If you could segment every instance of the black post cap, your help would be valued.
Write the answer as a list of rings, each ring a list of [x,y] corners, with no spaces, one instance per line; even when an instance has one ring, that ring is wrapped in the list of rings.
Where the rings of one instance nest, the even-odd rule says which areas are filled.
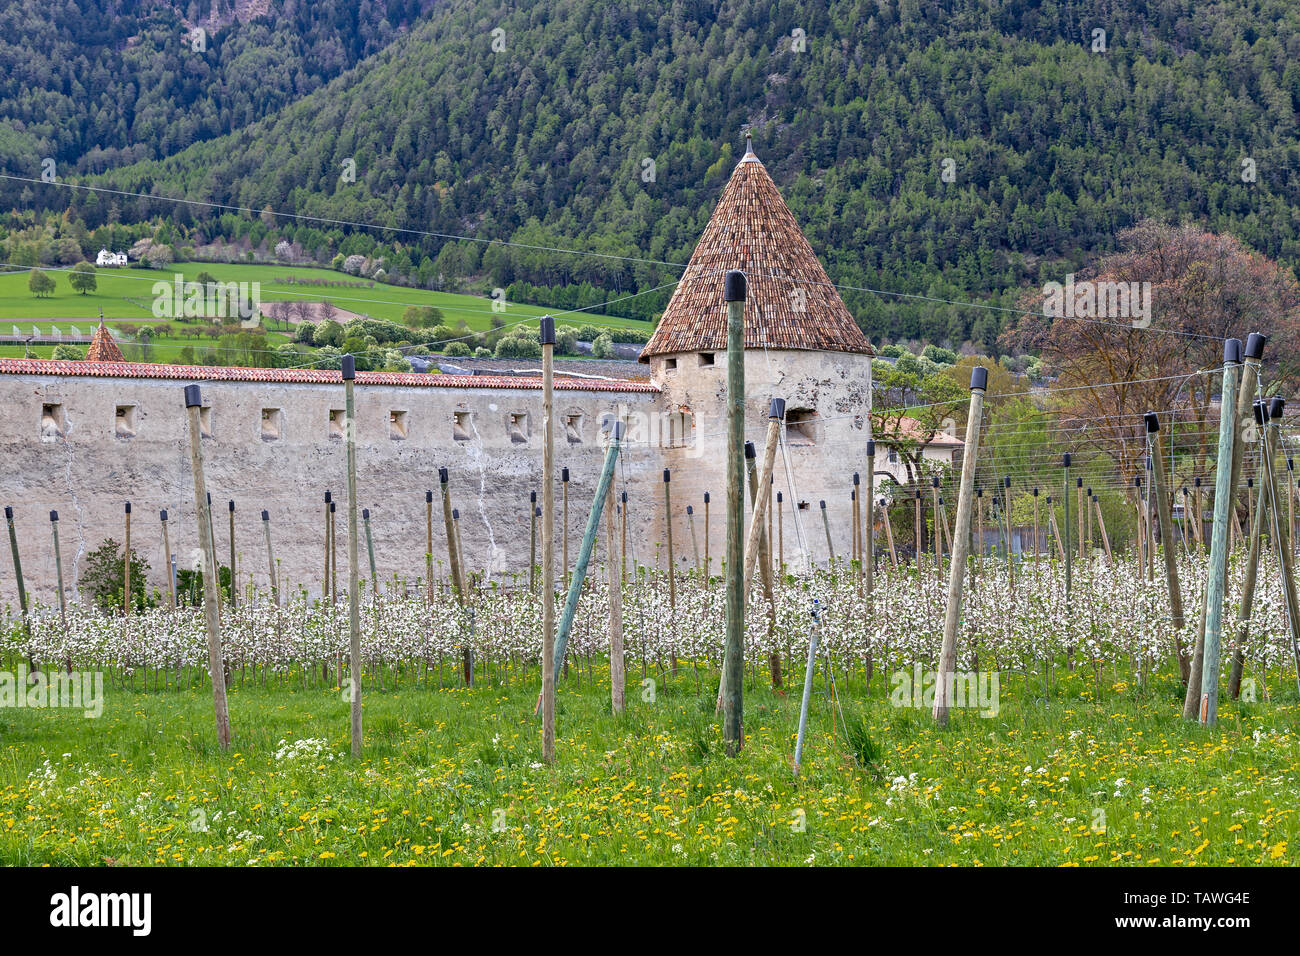
[[[746,441],[744,448],[744,457],[747,459],[754,459],[756,456],[756,451],[754,443],[751,441]]]
[[[1071,466],[1072,457],[1070,453],[1065,453],[1063,456],[1063,467],[1067,468]]]
[[[433,500],[433,494],[432,490],[426,490],[426,502],[430,504]]]
[[[982,366],[974,366],[971,371],[970,388],[972,391],[977,390],[983,391],[987,389],[988,375],[988,370]]]
[[[537,494],[535,490],[530,492],[530,503],[536,503],[537,498]],[[430,491],[430,496],[432,494]]]
[[[1294,471],[1294,459],[1291,457],[1287,457],[1287,467],[1288,471]]]
[[[13,517],[13,511],[11,506],[5,506],[4,510],[6,519],[11,521]]]
[[[363,520],[369,520],[370,513],[368,508],[363,508],[362,512],[362,516]],[[263,512],[264,517],[265,519],[266,512]]]
[[[1198,488],[1201,487],[1202,479],[1199,477],[1194,477],[1194,487]]]
[[[935,489],[940,487],[940,479],[938,475],[934,475],[932,478],[932,485]]]
[[[1050,506],[1052,502],[1052,498],[1049,494],[1049,496],[1046,496],[1046,504]]]
[[[852,477],[853,483],[855,487],[860,485],[860,477],[859,473],[855,472]]]
[[[1281,420],[1285,404],[1285,399],[1279,396],[1276,396],[1270,399],[1268,407],[1269,418],[1273,420]]]
[[[1034,497],[1038,497],[1039,495],[1039,490],[1036,486],[1032,489],[1032,493]]]
[[[448,483],[449,478],[448,469],[445,467],[439,467],[438,471],[440,484],[445,485]]]
[[[670,482],[671,470],[667,468],[663,469],[663,480],[666,484]]]
[[[1134,481],[1135,487],[1141,488],[1141,476],[1135,476]]]
[[[731,270],[726,273],[724,281],[724,301],[729,302],[743,302],[746,298],[746,280],[744,274],[737,270]]]
[[[233,500],[229,500],[228,505],[229,510],[232,514],[235,510],[235,504]]]
[[[819,506],[821,510],[825,510],[826,508],[826,503],[823,499],[819,501]]]
[[[691,505],[687,505],[686,511],[687,515],[693,515],[693,508]]]
[[[770,403],[769,415],[769,419],[782,420],[785,414],[785,400],[781,398],[773,398]]]
[[[342,379],[345,381],[354,380],[356,371],[354,356],[349,353],[341,356],[341,365]]]
[[[1004,475],[1004,487],[1009,488],[1011,487],[1011,477],[1008,475]],[[937,477],[936,482],[937,484]]]
[[[458,509],[454,508],[452,510],[452,515],[453,521],[459,521],[459,513]]]
[[[554,345],[556,341],[555,325],[555,321],[553,317],[549,315],[545,315],[540,319],[539,332],[539,343],[542,345]]]
[[[539,506],[535,508],[535,517],[541,517],[542,512],[540,506]]]
[[[331,501],[329,507],[329,511],[333,514],[336,510],[336,506],[335,502]]]
[[[263,509],[261,513],[261,517],[264,522],[269,521],[269,511],[264,509]]]
[[[1094,497],[1091,487],[1087,487],[1085,491],[1087,497],[1091,498]]]
[[[202,402],[200,385],[196,384],[186,385],[184,390],[185,404],[187,408],[201,406]]]
[[[1245,347],[1245,357],[1249,359],[1261,360],[1267,340],[1267,336],[1259,333],[1252,332],[1248,336]]]
[[[1082,477],[1076,477],[1076,488],[1083,488],[1083,481]]]
[[[563,467],[562,470],[562,482],[568,482],[570,479],[569,467]]]
[[[132,510],[131,506],[131,502],[127,501],[124,506],[125,514],[130,515]]]
[[[1148,411],[1144,416],[1145,427],[1148,434],[1159,432],[1159,426],[1158,415],[1152,411]]]
[[[332,492],[328,490],[324,492],[324,500],[328,505],[332,500]]]
[[[628,500],[628,495],[626,491],[621,493],[621,501],[625,504]],[[707,495],[706,498],[707,501]]]
[[[977,498],[982,498],[982,489],[976,486],[975,490],[975,494]]]
[[[706,504],[710,503],[711,500],[709,492],[704,492],[703,499]]]
[[[208,505],[211,506],[211,493],[206,491],[206,500]],[[326,496],[326,500],[329,501],[329,494],[327,491]]]
[[[1241,340],[1234,338],[1229,338],[1225,340],[1224,349],[1224,364],[1239,364],[1242,359],[1242,344]]]
[[[780,503],[783,501],[783,495],[781,492],[777,492],[777,502]]]
[[[51,510],[49,513],[51,522],[58,522],[59,518],[57,510]]]
[[[870,459],[875,457],[875,440],[868,440],[867,445],[867,455]]]
[[[168,513],[166,509],[160,509],[160,520],[165,523],[168,519]],[[52,514],[56,514],[53,511]]]
[[[1252,404],[1252,408],[1254,415],[1257,424],[1264,425],[1267,421],[1266,407],[1263,401],[1257,399]]]

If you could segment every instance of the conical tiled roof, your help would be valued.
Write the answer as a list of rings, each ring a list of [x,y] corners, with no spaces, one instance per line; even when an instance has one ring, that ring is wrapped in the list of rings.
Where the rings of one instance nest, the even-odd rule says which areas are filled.
[[[674,293],[654,333],[640,355],[643,362],[653,355],[726,349],[726,310],[723,294],[724,274],[734,268],[747,276],[745,348],[800,349],[872,354],[871,347],[854,321],[773,182],[750,147],[738,163]]]
[[[101,317],[100,323],[93,335],[92,340],[87,352],[86,361],[91,362],[125,362],[124,357]]]

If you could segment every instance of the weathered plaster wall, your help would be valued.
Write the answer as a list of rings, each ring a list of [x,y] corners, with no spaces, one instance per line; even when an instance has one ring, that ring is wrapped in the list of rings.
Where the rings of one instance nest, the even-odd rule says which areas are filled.
[[[827,559],[826,533],[818,503],[825,500],[836,556],[847,556],[851,546],[852,474],[865,472],[871,393],[871,359],[866,355],[796,350],[747,350],[745,357],[745,435],[755,443],[760,464],[771,398],[785,398],[788,420],[804,409],[813,413],[811,422],[802,428],[790,419],[786,433],[786,460],[777,452],[775,489],[784,496],[784,552],[787,565],[798,565],[806,556],[818,563]],[[725,490],[726,395],[727,351],[712,353],[684,353],[651,358],[652,380],[662,388],[662,405],[667,412],[689,409],[694,417],[695,440],[692,447],[663,449],[663,465],[673,468],[673,504],[680,517],[673,530],[676,555],[690,557],[690,543],[684,513],[688,503],[701,515],[704,491],[719,503]],[[723,551],[725,527],[721,511],[715,506],[711,550],[714,556]]]
[[[85,555],[108,537],[122,541],[124,501],[133,503],[132,547],[151,564],[150,583],[166,591],[159,509],[169,510],[171,545],[181,568],[190,565],[199,547],[182,380],[0,374],[0,503],[13,505],[28,591],[46,603],[55,601],[55,573],[48,511],[58,509],[65,580],[71,591],[84,566]],[[465,560],[476,571],[490,567],[497,579],[527,569],[529,544],[528,491],[540,490],[542,409],[540,389],[357,386],[359,504],[370,509],[378,572],[382,579],[395,574],[413,583],[424,575],[426,488],[435,491],[434,553],[445,576],[446,558],[437,468],[450,467],[453,504],[460,510]],[[346,586],[346,467],[344,443],[330,437],[330,411],[343,408],[342,385],[202,382],[212,436],[203,441],[208,487],[213,499],[217,553],[228,556],[227,500],[236,501],[236,539],[240,578],[265,586],[268,576],[260,512],[269,509],[276,552],[285,582],[318,595],[323,571],[323,495],[329,488],[339,502],[336,517],[341,588]],[[570,467],[571,561],[575,554],[604,453],[599,430],[602,415],[620,411],[647,414],[657,406],[654,392],[556,391],[557,467]],[[657,513],[636,504],[634,492],[629,514],[633,534],[652,540]],[[17,607],[12,567],[7,554],[0,564],[0,599]],[[115,436],[115,412],[118,405],[134,405],[134,438]],[[64,435],[42,433],[42,409],[47,404],[61,406]],[[280,439],[262,440],[263,409],[280,409]],[[520,445],[507,433],[510,415],[527,415],[529,438]],[[470,441],[455,441],[452,434],[454,413],[469,412]],[[568,415],[581,415],[581,444],[569,444],[563,427]],[[390,438],[390,415],[405,411],[406,439]],[[644,453],[624,467],[629,480],[641,481]],[[362,572],[368,578],[363,543]]]

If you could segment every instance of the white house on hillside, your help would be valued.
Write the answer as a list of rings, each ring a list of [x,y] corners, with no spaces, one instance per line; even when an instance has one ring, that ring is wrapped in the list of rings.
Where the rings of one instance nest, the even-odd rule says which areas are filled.
[[[127,265],[127,257],[126,253],[114,253],[102,248],[98,254],[96,261],[96,267],[118,267]]]

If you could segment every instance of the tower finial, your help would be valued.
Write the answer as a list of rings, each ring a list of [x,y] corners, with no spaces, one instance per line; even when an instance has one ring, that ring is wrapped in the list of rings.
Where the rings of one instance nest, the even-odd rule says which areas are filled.
[[[745,144],[746,148],[745,153],[745,157],[755,156],[753,148],[752,128],[746,128],[745,133]]]

